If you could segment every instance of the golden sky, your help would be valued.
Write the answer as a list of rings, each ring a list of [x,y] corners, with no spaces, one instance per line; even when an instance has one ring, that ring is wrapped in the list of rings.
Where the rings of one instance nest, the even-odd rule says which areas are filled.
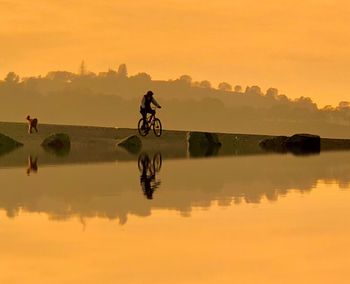
[[[350,74],[350,3],[344,0],[295,0],[291,1],[275,0],[219,0],[215,1],[193,0],[38,0],[0,0],[0,76],[4,77],[8,71],[14,71],[22,76],[45,74],[51,70],[62,70],[77,71],[80,62],[84,59],[89,69],[95,72],[117,67],[120,63],[127,63],[130,75],[143,71],[152,75],[154,79],[174,79],[183,74],[189,74],[196,80],[209,80],[215,85],[224,80],[234,85],[259,85],[264,89],[274,86],[290,97],[309,96],[321,106],[328,104],[336,104],[342,100],[349,100],[350,83],[346,80]]]

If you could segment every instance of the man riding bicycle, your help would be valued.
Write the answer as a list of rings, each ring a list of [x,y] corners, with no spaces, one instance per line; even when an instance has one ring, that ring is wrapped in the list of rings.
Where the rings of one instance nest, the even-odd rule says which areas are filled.
[[[143,122],[143,128],[145,128],[147,124],[147,113],[149,113],[153,115],[155,115],[156,111],[155,110],[151,108],[151,104],[154,104],[157,108],[161,108],[161,107],[158,102],[157,102],[153,96],[153,92],[151,91],[149,91],[143,96],[140,108],[140,113],[142,114]]]

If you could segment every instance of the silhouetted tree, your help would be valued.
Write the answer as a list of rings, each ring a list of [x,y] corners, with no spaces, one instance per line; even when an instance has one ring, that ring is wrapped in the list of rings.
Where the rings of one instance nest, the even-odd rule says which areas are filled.
[[[199,83],[199,87],[206,88],[211,88],[211,84],[208,80],[204,80]]]
[[[130,77],[131,79],[135,79],[141,81],[151,81],[151,76],[148,74],[144,72],[140,72],[142,73],[139,73],[135,75]]]
[[[325,106],[320,110],[325,111],[334,111],[334,107],[330,105],[327,105]]]
[[[350,102],[346,101],[343,101],[339,102],[339,103],[337,108],[340,109],[350,109]]]
[[[219,90],[224,91],[232,91],[232,86],[228,83],[224,82],[220,82],[222,83],[219,83],[218,88]]]
[[[81,76],[85,76],[87,73],[86,65],[85,64],[84,60],[83,60],[80,65],[79,70],[79,75]]]
[[[10,83],[17,83],[19,82],[20,78],[17,74],[13,72],[9,72],[6,76],[4,80],[5,82]]]
[[[106,72],[101,72],[99,73],[99,77],[107,77],[111,78],[119,76],[118,75],[117,71],[116,71],[112,69],[108,69],[108,71]]]
[[[234,88],[234,92],[238,93],[242,92],[242,86],[238,85],[237,84]]]
[[[124,78],[126,78],[128,75],[127,68],[126,64],[121,64],[120,66],[119,64],[118,72],[118,76]]]
[[[192,78],[188,75],[183,75],[181,76],[180,76],[179,80],[184,82],[188,84],[189,86],[192,82]]]
[[[266,95],[265,96],[272,99],[276,99],[278,95],[278,89],[274,88],[270,88],[266,91]]]
[[[297,106],[311,110],[313,110],[317,109],[317,105],[313,102],[311,98],[302,96],[302,97],[295,99],[294,101]]]
[[[72,80],[76,77],[76,74],[66,71],[51,71],[50,73],[49,71],[45,78],[51,80],[55,80],[59,81],[68,82]]]
[[[277,96],[277,100],[283,103],[287,103],[290,102],[289,98],[285,95],[283,94],[281,94]]]
[[[254,86],[250,87],[247,87],[245,93],[248,95],[262,95],[262,92],[260,87],[258,86]]]

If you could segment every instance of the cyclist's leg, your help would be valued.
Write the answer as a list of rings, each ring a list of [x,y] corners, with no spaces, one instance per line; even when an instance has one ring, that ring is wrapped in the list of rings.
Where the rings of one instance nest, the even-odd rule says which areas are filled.
[[[143,126],[144,128],[147,124],[147,118],[146,120],[147,116],[147,110],[142,108],[140,108],[140,112],[142,116],[143,120]]]
[[[155,121],[154,120],[154,117],[156,113],[157,112],[153,109],[151,108],[146,111],[151,114],[152,118],[151,122]]]

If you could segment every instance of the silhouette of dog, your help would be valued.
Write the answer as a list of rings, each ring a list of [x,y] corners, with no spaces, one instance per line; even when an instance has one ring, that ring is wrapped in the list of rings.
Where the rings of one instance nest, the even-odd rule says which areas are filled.
[[[38,131],[37,127],[38,121],[38,119],[36,118],[30,118],[29,114],[26,118],[28,122],[28,133],[30,133],[31,135],[33,128],[37,133]]]

